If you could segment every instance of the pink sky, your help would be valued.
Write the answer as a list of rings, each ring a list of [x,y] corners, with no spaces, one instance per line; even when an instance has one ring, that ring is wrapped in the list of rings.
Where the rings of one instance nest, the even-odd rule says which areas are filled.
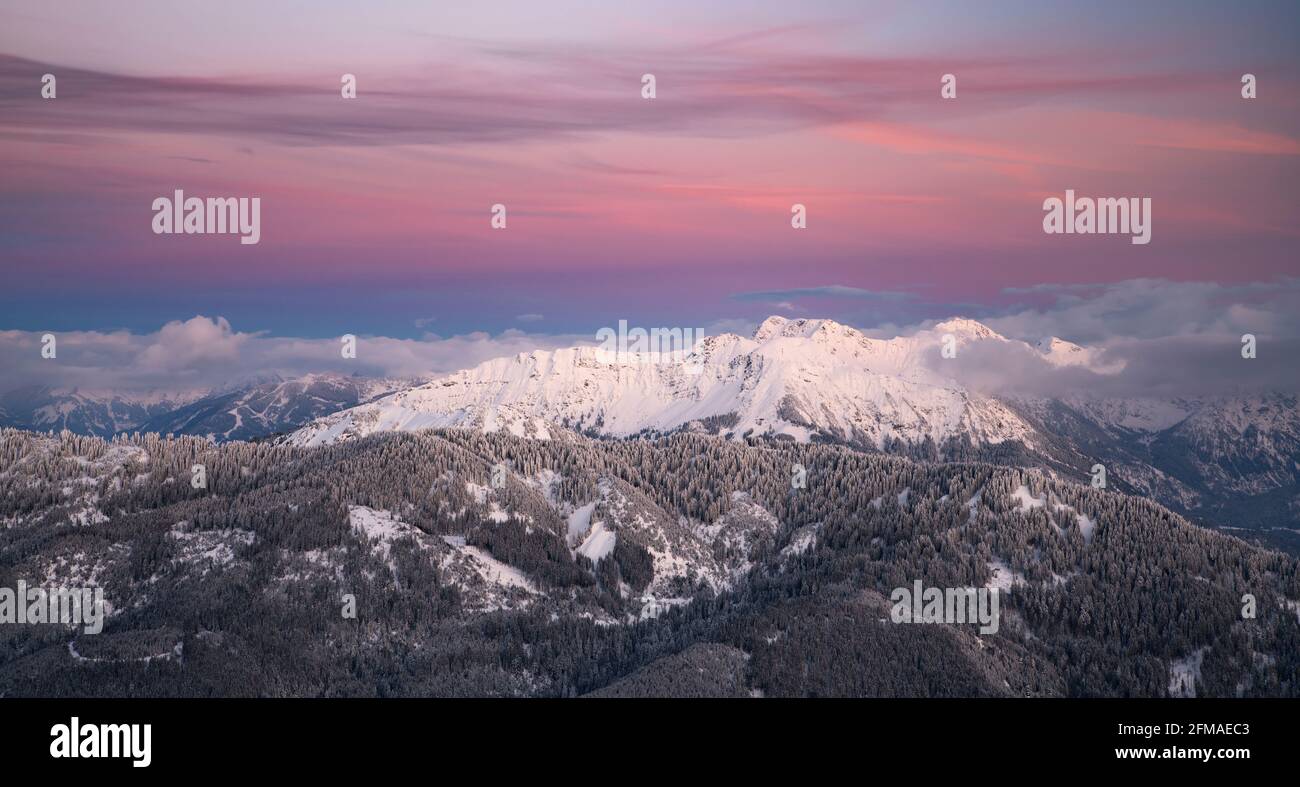
[[[1297,56],[1278,42],[1296,29],[1296,11],[1263,3],[1253,14],[1227,15],[1194,2],[1179,22],[1144,17],[1093,19],[996,17],[997,3],[981,18],[953,5],[749,4],[708,11],[674,3],[637,6],[619,14],[604,4],[499,7],[499,24],[479,12],[388,2],[362,14],[350,4],[326,3],[248,20],[237,6],[200,24],[147,2],[119,8],[72,4],[55,19],[42,3],[17,3],[0,45],[0,248],[6,280],[0,328],[143,329],[199,313],[227,315],[240,330],[323,336],[348,331],[416,335],[415,320],[436,319],[442,331],[501,330],[532,313],[529,330],[558,333],[590,330],[617,320],[699,325],[796,306],[861,324],[1008,307],[1007,288],[1145,278],[1233,284],[1274,281],[1297,272],[1296,186],[1300,163]],[[229,237],[157,236],[150,231],[151,201],[178,188],[193,196],[259,196],[263,204],[261,244],[243,247]],[[1125,237],[1044,235],[1041,202],[1068,189],[1087,196],[1151,197],[1154,241],[1135,247]],[[797,293],[832,286],[906,295],[881,301]],[[359,98],[340,99],[339,75],[357,74]],[[493,203],[508,206],[508,230],[488,227]],[[1259,99],[1239,97],[1245,70],[1259,78]],[[58,99],[40,98],[40,76],[58,75]],[[794,202],[808,206],[808,229],[789,227]],[[958,98],[939,98],[943,73],[958,76]],[[657,76],[657,99],[640,98],[640,76]],[[927,17],[965,20],[960,35]],[[750,292],[794,292],[767,302]]]

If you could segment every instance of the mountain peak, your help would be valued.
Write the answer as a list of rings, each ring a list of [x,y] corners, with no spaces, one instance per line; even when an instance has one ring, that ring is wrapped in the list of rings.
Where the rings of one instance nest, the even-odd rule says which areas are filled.
[[[779,337],[811,338],[819,333],[834,333],[857,332],[853,329],[829,319],[791,319],[774,315],[765,319],[754,334],[753,339],[760,342]]]
[[[808,322],[804,320],[794,321],[780,315],[772,315],[764,320],[753,335],[753,339],[760,342],[778,336],[785,335],[786,331],[790,326]]]
[[[1054,336],[1049,336],[1041,339],[1036,342],[1035,346],[1042,354],[1065,353],[1081,353],[1085,350],[1078,345],[1071,342],[1066,341]]]
[[[1081,366],[1098,373],[1107,374],[1120,371],[1124,366],[1123,361],[1115,361],[1105,362],[1103,353],[1091,348],[1087,348],[1054,336],[1048,336],[1036,342],[1034,347],[1046,361],[1057,367],[1070,366]]]
[[[999,339],[1004,338],[998,333],[982,323],[972,319],[960,317],[954,317],[936,324],[932,330],[939,333],[951,333],[958,336],[975,339]]]

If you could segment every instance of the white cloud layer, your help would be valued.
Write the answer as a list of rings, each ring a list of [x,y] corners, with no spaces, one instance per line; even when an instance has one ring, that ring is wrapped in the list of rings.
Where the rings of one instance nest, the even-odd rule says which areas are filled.
[[[57,357],[52,359],[41,358],[41,332],[0,331],[0,367],[5,369],[0,391],[31,385],[140,394],[148,391],[191,392],[222,388],[244,380],[276,374],[287,377],[326,372],[367,376],[412,377],[449,373],[494,358],[527,351],[594,342],[593,336],[539,335],[511,329],[495,336],[479,332],[443,338],[429,333],[418,340],[359,335],[356,360],[341,358],[341,339],[310,339],[237,332],[224,317],[196,316],[188,320],[170,322],[154,333],[78,331],[57,333]]]
[[[1095,365],[1123,365],[1119,374],[1098,374],[1081,367],[1056,368],[1020,345],[975,344],[941,367],[976,390],[1031,396],[1135,396],[1180,397],[1247,394],[1266,392],[1300,393],[1300,279],[1290,278],[1276,282],[1235,285],[1143,279],[1100,285],[1044,285],[1010,292],[1041,301],[1038,305],[1013,307],[980,320],[1004,336],[1034,342],[1051,335],[1095,350]],[[1255,335],[1258,353],[1254,359],[1242,358],[1242,336]]]

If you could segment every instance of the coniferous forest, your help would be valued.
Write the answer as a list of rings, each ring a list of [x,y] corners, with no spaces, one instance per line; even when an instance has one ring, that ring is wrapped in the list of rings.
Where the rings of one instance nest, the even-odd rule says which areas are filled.
[[[140,435],[104,438],[0,430],[0,586],[102,586],[108,609],[102,634],[60,624],[0,625],[0,696],[1252,696],[1300,695],[1300,581],[1297,560],[1194,525],[1149,500],[1052,479],[1033,471],[975,463],[928,464],[836,446],[737,441],[698,435],[607,442],[564,433],[548,441],[456,430],[382,434],[319,448]],[[970,624],[900,625],[891,621],[889,592],[919,580],[931,587],[1000,587],[1001,624],[991,635]]]

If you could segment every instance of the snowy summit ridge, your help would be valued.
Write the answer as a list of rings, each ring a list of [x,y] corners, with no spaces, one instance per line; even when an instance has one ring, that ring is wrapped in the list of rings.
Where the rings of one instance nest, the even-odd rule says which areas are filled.
[[[697,373],[687,373],[683,364],[650,363],[587,346],[535,351],[497,359],[320,419],[292,434],[289,441],[302,445],[320,445],[384,430],[413,430],[434,427],[471,427],[548,438],[556,425],[613,437],[688,429],[720,432],[729,436],[766,435],[808,441],[817,437],[881,447],[891,440],[914,442],[964,435],[981,444],[1028,439],[1033,431],[1015,412],[994,398],[979,395],[936,371],[942,340],[950,333],[958,347],[970,342],[1009,340],[975,320],[953,319],[907,337],[876,339],[829,319],[789,319],[773,315],[762,322],[751,338],[728,332],[703,339],[688,358]]]

